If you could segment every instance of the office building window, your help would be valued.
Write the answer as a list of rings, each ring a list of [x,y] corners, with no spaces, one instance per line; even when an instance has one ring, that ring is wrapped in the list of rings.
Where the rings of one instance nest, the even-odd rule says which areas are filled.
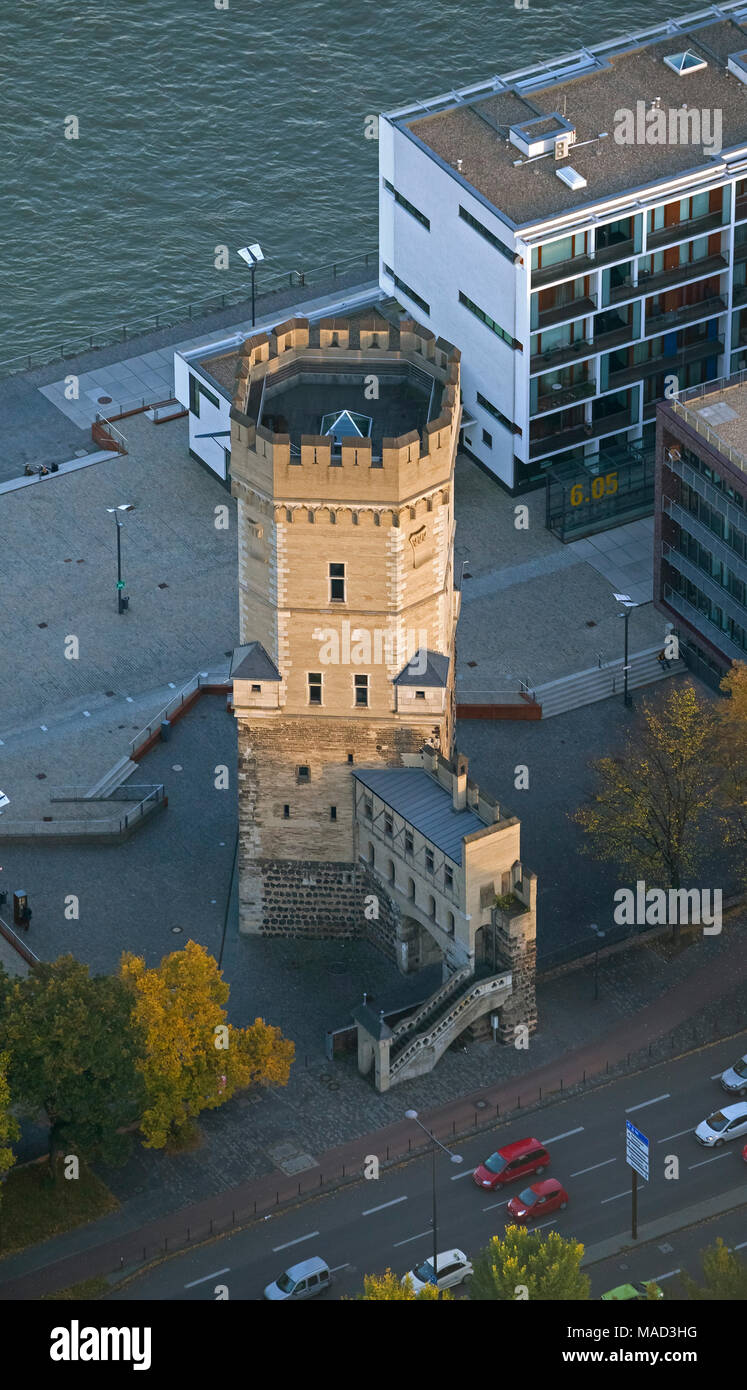
[[[487,399],[479,391],[476,395],[477,403],[488,412],[501,424],[511,431],[516,434],[521,434],[521,428],[515,424]]]
[[[518,261],[520,257],[500,240],[496,235],[475,218],[460,205],[459,210],[459,216],[463,220],[505,257],[512,262]]]
[[[345,565],[342,563],[329,563],[330,602],[345,602]]]
[[[461,291],[459,291],[459,302],[472,313],[495,334],[512,348],[518,350],[522,350],[522,344],[505,330],[483,310]]]
[[[322,677],[321,673],[308,673],[308,692],[309,704],[318,705],[322,705]]]
[[[409,286],[396,275],[390,267],[383,263],[383,272],[392,279],[396,287],[422,309],[424,313],[428,316],[430,315],[430,305]]]
[[[492,450],[493,442],[493,438],[491,434],[483,428],[482,433],[482,443]]]
[[[383,179],[383,184],[387,191],[391,193],[395,201],[407,211],[428,230],[430,230],[430,220],[404,197],[387,179]]]
[[[368,675],[356,675],[354,678],[355,702],[356,706],[368,707],[368,697],[369,693],[368,686]]]

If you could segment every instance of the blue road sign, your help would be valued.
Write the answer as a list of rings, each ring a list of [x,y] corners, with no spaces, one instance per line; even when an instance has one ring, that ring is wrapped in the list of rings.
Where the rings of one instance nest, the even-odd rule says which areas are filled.
[[[649,1181],[649,1154],[650,1142],[647,1136],[640,1132],[633,1123],[628,1120],[626,1124],[626,1161],[644,1180]]]

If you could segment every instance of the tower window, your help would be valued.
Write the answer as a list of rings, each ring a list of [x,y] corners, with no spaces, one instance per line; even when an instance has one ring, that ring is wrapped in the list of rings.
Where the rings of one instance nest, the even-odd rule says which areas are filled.
[[[453,871],[447,864],[444,868],[444,873],[445,887],[450,890],[453,888]]]
[[[364,803],[364,812],[367,819],[372,821],[373,813],[373,802],[371,798],[365,798]]]
[[[415,695],[415,699],[425,700],[425,690],[416,690]]]
[[[409,831],[405,831],[405,855],[413,855],[414,845],[413,834]]]
[[[385,834],[390,837],[393,835],[393,820],[391,815],[385,813],[384,820],[384,824]]]
[[[299,765],[296,770],[296,774],[297,782],[302,783],[306,783],[310,782],[310,767],[307,765]]]
[[[290,819],[290,808],[289,804],[284,804],[283,809],[283,819]]]
[[[330,805],[330,821],[337,821],[337,809],[336,805]]]
[[[368,675],[355,675],[354,679],[355,699],[356,706],[368,706],[368,696],[369,692],[368,685]]]
[[[425,865],[427,872],[432,874],[434,871],[434,856],[432,850],[426,848],[425,853]]]
[[[322,705],[322,677],[321,673],[308,673],[307,679],[308,683],[308,692],[309,704],[318,705]]]
[[[453,936],[455,931],[455,921],[453,913],[449,912],[448,914],[447,927],[449,934]]]
[[[252,693],[261,693],[261,684],[252,684],[251,689]]]
[[[345,602],[345,565],[342,563],[329,563],[329,570],[330,596],[330,601],[335,602]]]
[[[348,753],[347,756],[347,760],[348,764],[353,764],[354,762],[354,754],[352,753]]]

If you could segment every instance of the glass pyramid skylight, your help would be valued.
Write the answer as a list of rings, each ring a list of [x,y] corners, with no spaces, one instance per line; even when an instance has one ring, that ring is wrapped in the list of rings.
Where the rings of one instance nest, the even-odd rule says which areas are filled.
[[[336,443],[340,443],[342,439],[356,436],[369,437],[371,433],[372,419],[361,414],[345,409],[341,411],[332,412],[324,415],[321,422],[321,435],[332,435]]]
[[[689,50],[667,56],[662,61],[679,75],[689,74],[707,67],[707,61]]]

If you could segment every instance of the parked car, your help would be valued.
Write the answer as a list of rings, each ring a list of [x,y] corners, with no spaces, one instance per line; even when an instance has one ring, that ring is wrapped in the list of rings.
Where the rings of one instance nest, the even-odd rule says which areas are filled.
[[[423,1289],[427,1284],[437,1284],[439,1290],[449,1289],[462,1283],[472,1275],[473,1267],[465,1253],[457,1248],[437,1255],[437,1282],[434,1276],[433,1261],[432,1257],[403,1277],[401,1281],[403,1284],[409,1278],[416,1293]]]
[[[492,1190],[503,1184],[532,1173],[540,1174],[550,1163],[550,1156],[545,1147],[536,1138],[526,1138],[507,1145],[494,1153],[475,1169],[473,1176],[475,1184],[482,1189]]]
[[[318,1257],[312,1257],[289,1268],[264,1289],[264,1298],[271,1301],[280,1301],[312,1297],[323,1292],[331,1286],[331,1272],[325,1261]]]
[[[745,1054],[730,1067],[723,1072],[720,1078],[720,1083],[724,1090],[732,1094],[747,1095],[747,1054]]]
[[[508,1215],[515,1221],[523,1222],[543,1216],[555,1210],[564,1210],[568,1202],[568,1194],[557,1179],[547,1179],[531,1185],[518,1195],[511,1198],[507,1204]]]
[[[747,1134],[747,1101],[723,1107],[698,1125],[695,1131],[695,1137],[702,1145],[718,1147],[727,1141]]]
[[[663,1292],[658,1285],[651,1281],[649,1283],[643,1282],[638,1282],[623,1284],[614,1288],[601,1296],[601,1300],[614,1301],[647,1301],[652,1291],[656,1299],[663,1299]]]

